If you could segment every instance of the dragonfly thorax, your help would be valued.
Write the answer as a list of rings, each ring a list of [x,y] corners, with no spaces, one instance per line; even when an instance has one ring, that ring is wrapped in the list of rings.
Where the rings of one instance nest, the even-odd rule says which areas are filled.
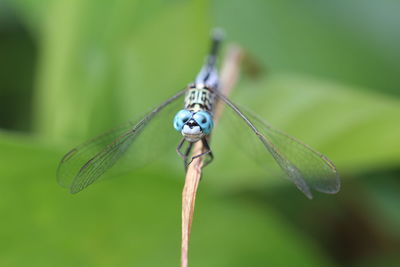
[[[208,88],[196,86],[197,87],[190,87],[187,92],[185,96],[185,109],[191,110],[195,112],[202,110],[203,110],[207,111],[211,113],[212,112],[215,100],[215,94],[210,90]]]

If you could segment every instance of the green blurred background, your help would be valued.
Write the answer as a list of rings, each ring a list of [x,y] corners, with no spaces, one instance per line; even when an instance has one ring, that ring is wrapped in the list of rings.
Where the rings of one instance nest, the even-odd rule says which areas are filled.
[[[180,256],[180,212],[183,175],[177,154],[122,177],[102,182],[77,195],[71,195],[56,184],[55,173],[60,158],[68,149],[90,137],[146,111],[190,82],[199,70],[208,48],[210,30],[215,26],[224,27],[228,41],[240,44],[261,68],[257,79],[244,75],[231,98],[251,108],[275,125],[311,145],[332,159],[342,176],[342,191],[337,195],[317,194],[311,202],[288,181],[260,172],[251,162],[240,159],[240,149],[222,135],[223,129],[217,127],[213,144],[217,159],[205,172],[200,188],[192,232],[189,266],[400,266],[400,2],[391,0],[285,1],[193,0],[156,1],[132,0],[101,1],[97,0],[0,0],[0,266],[178,266]],[[178,137],[170,146],[175,148]]]

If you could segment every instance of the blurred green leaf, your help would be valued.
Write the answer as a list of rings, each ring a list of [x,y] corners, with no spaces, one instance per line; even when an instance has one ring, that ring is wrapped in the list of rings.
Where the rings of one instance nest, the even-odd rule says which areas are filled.
[[[116,179],[101,183],[78,195],[71,195],[56,184],[54,174],[60,154],[52,148],[46,148],[29,138],[0,134],[0,161],[8,168],[0,168],[1,185],[0,192],[2,199],[0,203],[0,211],[3,219],[0,231],[0,265],[5,266],[177,266],[179,261],[180,237],[180,203],[182,179],[176,180],[171,178],[175,176],[182,178],[183,174],[166,173],[162,170],[147,170]],[[291,228],[289,222],[282,219],[271,210],[258,208],[240,201],[227,198],[223,199],[210,193],[208,188],[202,184],[198,199],[196,219],[193,227],[190,257],[191,266],[239,266],[260,264],[278,266],[329,266],[329,261],[307,237]]]

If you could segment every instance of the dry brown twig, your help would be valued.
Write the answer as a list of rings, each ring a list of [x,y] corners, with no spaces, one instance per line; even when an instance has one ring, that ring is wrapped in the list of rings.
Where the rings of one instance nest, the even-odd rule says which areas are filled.
[[[185,180],[185,183],[182,194],[182,232],[181,255],[181,267],[188,267],[188,255],[189,241],[194,210],[197,190],[201,176],[203,164],[202,158],[201,157],[194,160],[188,167]],[[226,56],[222,66],[220,85],[220,90],[225,96],[229,95],[237,81],[239,74],[239,68],[243,53],[241,48],[236,45],[230,45]],[[216,125],[223,110],[223,105],[221,102],[217,102],[217,104],[214,115],[214,124]],[[195,155],[202,153],[204,149],[202,143],[203,142],[197,142],[194,147],[192,154]]]

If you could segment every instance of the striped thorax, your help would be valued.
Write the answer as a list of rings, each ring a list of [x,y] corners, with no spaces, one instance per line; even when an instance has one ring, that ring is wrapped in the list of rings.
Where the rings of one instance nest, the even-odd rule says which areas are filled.
[[[196,112],[202,110],[208,111],[208,112],[212,113],[215,100],[215,95],[212,91],[207,88],[202,87],[198,88],[199,87],[189,88],[185,96],[185,109],[192,110],[190,111]]]

